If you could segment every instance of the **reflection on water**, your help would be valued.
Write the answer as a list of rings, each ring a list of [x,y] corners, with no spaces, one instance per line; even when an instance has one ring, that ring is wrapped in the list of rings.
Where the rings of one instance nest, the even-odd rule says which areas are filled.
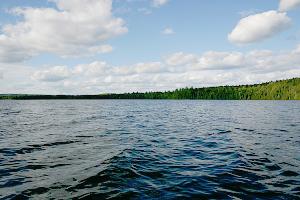
[[[70,101],[0,101],[0,197],[7,199],[101,199],[188,199],[192,198],[205,199],[219,198],[226,199],[238,198],[285,199],[297,199],[300,194],[300,101],[190,101],[119,100]]]

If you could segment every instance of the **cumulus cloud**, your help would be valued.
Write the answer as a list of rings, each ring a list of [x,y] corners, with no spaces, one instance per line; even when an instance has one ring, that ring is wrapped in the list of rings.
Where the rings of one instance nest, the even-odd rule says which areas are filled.
[[[290,70],[295,69],[300,69],[300,47],[298,46],[297,48],[291,51],[278,53],[268,50],[255,50],[244,53],[238,52],[225,52],[211,51],[205,52],[201,55],[198,56],[190,54],[185,54],[181,52],[170,55],[165,61],[169,72],[204,71],[212,71],[221,70],[228,71],[232,70],[237,71],[242,71],[246,70],[250,73],[262,73],[282,71]],[[169,62],[174,58],[180,58],[178,57],[186,58],[190,58],[181,63]],[[173,69],[177,67],[177,70]]]
[[[97,61],[85,64],[81,64],[73,66],[59,66],[49,67],[39,70],[32,68],[28,68],[20,70],[16,70],[16,68],[7,67],[4,72],[6,80],[0,80],[1,87],[5,92],[14,91],[14,92],[32,89],[32,93],[47,93],[56,94],[61,93],[70,94],[91,94],[115,92],[152,91],[169,90],[189,86],[199,87],[208,86],[235,84],[248,84],[273,80],[300,76],[300,45],[294,49],[284,52],[276,52],[268,50],[255,50],[247,52],[228,52],[208,51],[199,55],[180,52],[164,57],[161,61],[151,62],[142,62],[124,66],[114,66],[102,61]],[[17,81],[21,77],[29,77],[28,81]]]
[[[160,7],[164,5],[170,1],[168,0],[153,0],[152,3],[154,7]]]
[[[96,53],[106,53],[112,51],[112,47],[104,43],[109,39],[123,34],[127,32],[124,20],[113,16],[111,11],[112,7],[112,0],[50,0],[56,4],[56,8],[33,8],[29,7],[23,8],[14,8],[11,12],[22,17],[22,20],[14,24],[7,24],[3,26],[0,38],[0,61],[5,62],[17,62],[25,60],[44,52],[56,54],[60,56],[74,56],[82,54],[83,52]]]
[[[224,52],[212,51],[208,51],[200,55],[190,54],[186,54],[182,52],[175,53],[165,58],[165,62],[168,67],[168,71],[173,72],[192,71],[215,70],[221,70],[236,69],[243,68],[249,66],[248,61],[245,54],[238,52]]]
[[[236,52],[220,52],[210,51],[205,53],[199,58],[199,62],[197,64],[198,67],[204,69],[220,69],[237,68],[244,67],[245,63],[245,57],[242,53]]]
[[[54,82],[63,80],[71,76],[71,73],[67,66],[56,66],[49,69],[36,71],[31,77],[32,79],[40,81],[50,82]]]
[[[299,6],[300,6],[300,0],[280,0],[279,11],[285,12],[295,8]]]
[[[89,64],[84,64],[78,65],[72,70],[70,70],[70,74],[79,75],[87,76],[88,77],[97,76],[101,76],[105,75],[109,72],[110,68],[110,67],[106,62],[96,61]]]
[[[175,34],[174,30],[171,28],[165,28],[162,32],[162,34],[166,35],[170,35]]]
[[[90,51],[88,52],[95,53],[109,53],[113,51],[113,47],[109,45],[102,45],[98,46],[93,46],[88,49]]]
[[[138,74],[147,73],[151,74],[152,73],[159,73],[164,72],[165,69],[164,68],[161,62],[151,62],[147,63],[138,63],[135,65],[134,65],[133,69],[134,69],[133,71]]]
[[[197,62],[197,56],[193,54],[186,54],[182,52],[177,52],[179,53],[175,53],[167,57],[166,57],[165,61],[167,65],[172,66],[180,66],[188,64]]]
[[[244,44],[251,43],[264,40],[288,28],[291,24],[291,19],[284,13],[273,10],[261,13],[252,15],[241,19],[233,30],[228,36],[228,40],[233,43],[240,44]]]
[[[167,57],[161,62],[138,63],[127,66],[112,66],[102,61],[96,61],[89,64],[82,64],[69,68],[65,66],[57,66],[42,70],[36,71],[32,76],[33,79],[41,81],[59,81],[70,78],[79,77],[95,78],[104,77],[116,77],[114,76],[122,77],[146,75],[177,74],[179,73],[224,70],[224,71],[237,70],[246,70],[253,73],[260,73],[290,70],[292,69],[299,68],[300,64],[300,46],[295,49],[288,52],[275,53],[269,50],[256,50],[245,53],[237,52],[222,52],[212,51],[204,52],[202,55],[186,54],[182,52],[175,53]]]

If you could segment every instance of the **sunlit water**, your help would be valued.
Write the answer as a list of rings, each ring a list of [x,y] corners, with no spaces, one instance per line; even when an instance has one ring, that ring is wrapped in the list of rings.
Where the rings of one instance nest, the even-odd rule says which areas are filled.
[[[192,101],[118,100],[78,100],[52,101],[0,101],[0,197],[6,199],[170,199],[300,199],[300,101]]]

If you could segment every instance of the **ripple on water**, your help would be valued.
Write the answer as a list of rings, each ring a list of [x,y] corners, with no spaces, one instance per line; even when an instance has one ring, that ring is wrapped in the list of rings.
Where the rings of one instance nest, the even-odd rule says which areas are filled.
[[[297,121],[300,116],[300,106],[298,102],[246,101],[0,101],[1,128],[0,133],[0,198],[9,199],[300,199],[300,159],[299,155],[300,149],[300,125]]]

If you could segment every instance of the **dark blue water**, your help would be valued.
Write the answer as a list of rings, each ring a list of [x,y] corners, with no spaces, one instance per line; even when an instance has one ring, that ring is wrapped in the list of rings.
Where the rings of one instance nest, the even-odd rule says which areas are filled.
[[[193,199],[300,199],[300,101],[146,101],[109,100],[89,101],[55,101],[0,101],[0,198],[5,199]]]

